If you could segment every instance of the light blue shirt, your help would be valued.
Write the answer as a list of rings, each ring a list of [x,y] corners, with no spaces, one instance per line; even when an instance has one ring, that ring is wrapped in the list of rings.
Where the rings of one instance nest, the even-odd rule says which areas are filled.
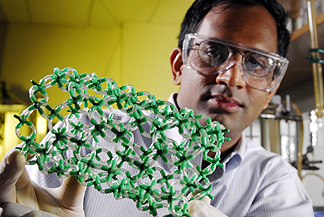
[[[311,201],[298,176],[296,169],[290,165],[279,155],[267,151],[258,144],[246,139],[243,134],[241,143],[236,151],[232,152],[230,156],[223,160],[224,168],[218,167],[216,171],[209,177],[213,187],[211,193],[215,199],[210,203],[229,217],[263,217],[314,217]],[[102,194],[92,187],[88,187],[85,194],[84,205],[85,215],[88,217],[108,216],[115,217],[139,217],[152,216],[146,211],[139,211],[132,200],[128,199],[122,199],[116,200],[112,194]],[[60,185],[61,181],[54,174],[45,176],[38,171],[37,167],[32,166],[28,169],[33,180],[43,186],[52,187],[56,187]],[[147,147],[151,144],[151,140],[142,136],[138,131],[134,131],[134,138],[136,143]],[[115,116],[120,122],[125,123],[129,122],[129,117],[116,109]],[[176,141],[182,140],[177,130],[169,130],[166,135]],[[158,216],[162,216],[169,213],[166,209],[159,209]],[[98,144],[105,148],[107,142],[101,139]],[[201,164],[202,160],[201,156],[195,159],[195,164]],[[168,100],[174,103],[173,94]],[[163,169],[166,165],[160,164]]]

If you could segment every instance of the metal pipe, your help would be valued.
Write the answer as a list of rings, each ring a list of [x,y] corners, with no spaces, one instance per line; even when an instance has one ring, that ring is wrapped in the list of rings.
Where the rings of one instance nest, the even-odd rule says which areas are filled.
[[[314,89],[315,103],[315,112],[318,118],[324,117],[324,102],[323,85],[322,70],[322,66],[321,64],[317,62],[313,62],[312,64],[313,78]],[[317,14],[315,4],[315,0],[307,0],[308,23],[309,24],[310,36],[311,48],[314,49],[318,49],[318,43],[317,22]],[[312,52],[311,54],[313,59],[315,59],[319,60],[321,55],[317,52]]]

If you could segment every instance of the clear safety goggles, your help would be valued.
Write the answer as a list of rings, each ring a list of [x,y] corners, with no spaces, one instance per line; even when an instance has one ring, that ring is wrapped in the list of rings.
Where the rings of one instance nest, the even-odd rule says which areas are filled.
[[[190,33],[192,34],[186,34],[183,44],[183,60],[185,67],[198,73],[204,75],[215,75],[226,71],[235,65],[236,65],[240,68],[242,77],[251,87],[268,92],[273,91],[281,81],[287,69],[289,61],[285,58],[278,55],[278,54],[267,52],[254,48],[215,38],[209,38]],[[242,61],[237,61],[233,58],[236,53],[242,54]]]

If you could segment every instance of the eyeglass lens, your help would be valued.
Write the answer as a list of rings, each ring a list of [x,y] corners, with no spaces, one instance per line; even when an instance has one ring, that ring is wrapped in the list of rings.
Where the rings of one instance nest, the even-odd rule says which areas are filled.
[[[215,42],[205,41],[199,44],[199,55],[202,61],[207,64],[206,67],[210,66],[215,67],[220,67],[229,60],[233,51],[228,46]],[[243,63],[243,67],[244,71],[249,73],[255,76],[267,76],[270,70],[272,69],[273,62],[274,61],[270,58],[256,53],[250,52],[244,53]]]
[[[202,74],[211,75],[227,69],[230,65],[232,61],[230,60],[234,52],[234,48],[231,48],[227,45],[212,41],[203,41],[203,42],[195,44],[198,48],[198,52],[195,52],[191,54],[193,58],[191,62],[195,65],[193,67]],[[269,88],[274,78],[272,73],[275,65],[273,59],[264,55],[248,51],[240,55],[243,55],[242,63],[243,72],[242,74],[244,78],[250,85],[260,89],[264,89]],[[240,53],[242,51],[237,51]]]

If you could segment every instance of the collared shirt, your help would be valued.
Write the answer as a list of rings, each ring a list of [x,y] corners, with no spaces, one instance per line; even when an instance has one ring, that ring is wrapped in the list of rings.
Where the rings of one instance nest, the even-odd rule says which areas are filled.
[[[290,165],[279,155],[267,151],[258,144],[246,139],[243,134],[241,139],[241,143],[239,147],[222,161],[224,168],[218,167],[214,173],[209,176],[212,186],[211,194],[215,197],[211,204],[229,217],[255,216],[260,217],[310,217],[314,216],[311,202],[307,193],[298,177],[296,169]],[[129,199],[122,199],[116,200],[112,194],[102,194],[92,187],[88,187],[85,194],[84,205],[85,215],[88,217],[92,216],[133,217],[139,217],[152,216],[146,211],[141,211],[136,208],[136,203]],[[43,186],[52,187],[56,187],[60,185],[61,181],[54,174],[45,176],[38,172],[37,168],[33,167],[29,169],[32,179]],[[136,130],[134,133],[134,141],[138,144],[147,147],[153,143],[151,139],[144,137]],[[178,142],[182,139],[177,130],[172,129],[165,132],[167,136]],[[127,123],[129,120],[129,116],[117,110],[114,117],[122,123]],[[158,216],[168,215],[168,211],[164,209],[158,209]],[[203,157],[199,156],[193,160],[197,165],[201,165]],[[100,138],[99,147],[107,147],[107,142]],[[161,162],[158,162],[161,167],[167,170],[167,166]],[[168,100],[174,103],[174,94]],[[84,121],[90,122],[89,118],[85,116]]]

